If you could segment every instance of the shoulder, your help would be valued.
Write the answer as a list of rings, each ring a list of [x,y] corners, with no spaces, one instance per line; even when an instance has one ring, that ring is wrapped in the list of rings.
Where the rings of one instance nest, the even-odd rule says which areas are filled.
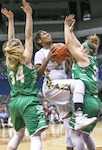
[[[97,59],[96,56],[93,56],[87,55],[87,58],[90,59],[91,62],[93,63],[97,63]]]
[[[41,48],[40,50],[35,53],[35,57],[42,57],[46,58],[46,57],[48,54],[50,50],[49,49]]]

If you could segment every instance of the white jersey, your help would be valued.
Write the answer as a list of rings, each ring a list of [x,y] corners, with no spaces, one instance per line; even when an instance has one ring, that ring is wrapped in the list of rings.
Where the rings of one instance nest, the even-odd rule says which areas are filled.
[[[49,60],[49,62],[46,68],[45,72],[45,76],[43,85],[42,89],[44,97],[51,103],[56,104],[60,104],[64,105],[64,104],[68,103],[68,101],[70,98],[70,83],[66,83],[68,82],[67,77],[67,75],[65,69],[65,61],[61,63],[57,62],[53,60]],[[37,52],[35,54],[34,64],[43,64],[50,50],[48,49],[42,48]]]
[[[47,82],[45,81],[49,80],[52,81],[50,80],[61,79],[66,79],[67,77],[67,75],[65,71],[65,62],[61,63],[57,62],[53,60],[49,60],[49,62],[46,69],[45,73],[45,77],[44,81]],[[48,49],[42,48],[37,52],[36,51],[35,56],[34,63],[37,64],[43,64],[45,60],[46,59],[48,54],[50,50]]]

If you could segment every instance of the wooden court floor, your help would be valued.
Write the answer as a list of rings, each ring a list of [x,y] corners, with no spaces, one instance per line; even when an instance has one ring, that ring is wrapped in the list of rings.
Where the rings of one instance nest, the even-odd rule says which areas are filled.
[[[51,124],[47,130],[42,133],[42,148],[43,146],[42,150],[57,150],[55,149],[62,150],[66,150],[65,143],[65,132],[64,125],[62,124]],[[6,150],[7,144],[10,139],[13,135],[14,133],[14,129],[12,128],[4,128],[0,129],[0,150]],[[98,121],[98,122],[93,132],[91,133],[96,143],[97,148],[95,149],[98,150],[102,150],[102,121]],[[30,148],[30,142],[27,130],[25,133],[25,136],[20,145],[18,149],[19,150],[29,150]]]

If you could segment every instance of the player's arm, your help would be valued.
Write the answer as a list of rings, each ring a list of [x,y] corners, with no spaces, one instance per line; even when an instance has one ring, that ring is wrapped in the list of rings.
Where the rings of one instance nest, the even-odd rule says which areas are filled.
[[[72,41],[74,46],[78,48],[81,47],[81,43],[80,42],[75,35],[73,31],[75,22],[75,19],[73,19],[73,21],[71,25],[70,24],[70,29],[71,35],[73,40]]]
[[[70,30],[70,26],[72,23],[74,18],[73,15],[70,15],[66,17],[65,20],[64,28],[65,42],[68,48],[68,49],[73,57],[80,63],[84,63],[86,60],[87,62],[86,58],[80,50],[78,50],[78,49],[73,43],[72,35],[71,34]]]
[[[48,54],[46,59],[42,57],[44,56],[42,55],[41,54],[43,54],[38,51],[35,55],[34,65],[37,71],[37,76],[38,80],[41,78],[44,73],[48,63],[51,58],[52,60],[53,54],[54,56],[53,50],[50,50]],[[40,54],[41,55],[40,60],[39,58]],[[39,60],[39,62],[37,61]],[[42,61],[42,59],[43,59],[43,60]]]
[[[70,53],[68,51],[66,59],[66,63],[69,70],[70,69],[71,71],[72,67],[73,64],[74,60],[74,59]]]
[[[33,26],[32,13],[32,9],[28,1],[27,3],[26,0],[22,0],[22,6],[21,7],[24,12],[25,12],[26,16],[26,20],[25,33],[25,49],[24,53],[25,59],[25,63],[30,66],[31,66],[31,61],[33,53]]]
[[[10,40],[15,37],[14,24],[14,15],[12,11],[10,10],[5,9],[7,8],[2,8],[1,11],[1,13],[7,17],[8,21],[8,40]]]

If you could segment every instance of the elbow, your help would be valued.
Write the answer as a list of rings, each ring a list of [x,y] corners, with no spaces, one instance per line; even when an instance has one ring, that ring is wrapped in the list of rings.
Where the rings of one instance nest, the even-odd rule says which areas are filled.
[[[66,41],[65,43],[68,49],[69,49],[70,45],[69,41]]]
[[[41,77],[37,71],[37,81],[39,81]]]
[[[37,71],[37,81],[39,81],[43,75],[43,74],[39,69],[35,70]]]

